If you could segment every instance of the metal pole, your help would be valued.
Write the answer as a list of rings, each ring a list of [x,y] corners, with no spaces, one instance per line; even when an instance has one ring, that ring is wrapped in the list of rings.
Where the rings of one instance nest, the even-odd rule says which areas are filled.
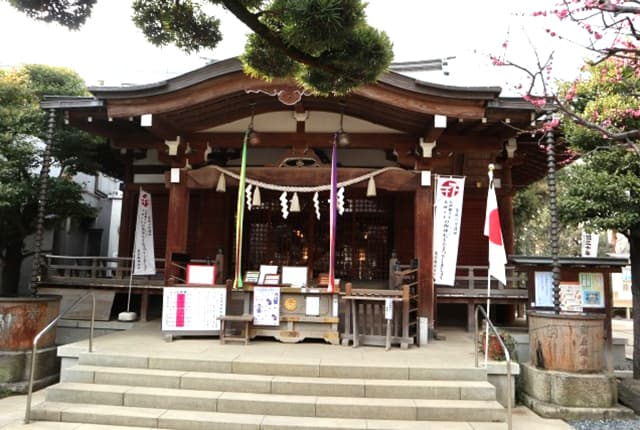
[[[44,228],[44,220],[45,210],[47,203],[48,186],[51,161],[51,156],[55,123],[55,109],[52,108],[48,110],[48,122],[47,133],[40,174],[40,188],[38,198],[38,208],[36,220],[36,225],[34,251],[33,261],[32,266],[30,288],[31,294],[35,296],[37,293],[37,284],[40,280],[40,262]]]
[[[560,271],[558,237],[558,221],[556,191],[556,171],[555,148],[555,141],[553,131],[549,130],[547,133],[547,137],[546,141],[547,145],[547,155],[548,177],[547,177],[549,196],[550,224],[550,235],[551,249],[552,271],[553,301],[555,314],[560,314]]]

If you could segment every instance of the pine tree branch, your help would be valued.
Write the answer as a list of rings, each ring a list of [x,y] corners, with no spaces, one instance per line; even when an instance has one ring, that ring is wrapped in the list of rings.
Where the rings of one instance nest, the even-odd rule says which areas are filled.
[[[285,43],[278,34],[265,25],[258,19],[258,15],[252,13],[237,0],[221,0],[221,3],[235,16],[257,34],[264,39],[271,45],[279,50],[294,60],[301,63],[314,68],[325,71],[334,75],[339,75],[340,71],[324,62],[320,62],[319,58],[313,56]]]

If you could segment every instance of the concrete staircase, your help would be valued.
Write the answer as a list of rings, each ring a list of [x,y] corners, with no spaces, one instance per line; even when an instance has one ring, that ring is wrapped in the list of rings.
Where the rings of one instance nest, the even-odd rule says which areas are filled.
[[[193,430],[202,429],[282,430],[305,429],[343,430],[350,429],[445,429],[450,430],[505,429],[506,410],[496,401],[495,387],[488,382],[485,370],[470,368],[435,368],[410,365],[371,364],[357,365],[330,363],[281,362],[274,360],[214,360],[82,353],[77,364],[63,369],[62,382],[48,389],[46,401],[34,407],[32,414],[33,420],[118,426]]]

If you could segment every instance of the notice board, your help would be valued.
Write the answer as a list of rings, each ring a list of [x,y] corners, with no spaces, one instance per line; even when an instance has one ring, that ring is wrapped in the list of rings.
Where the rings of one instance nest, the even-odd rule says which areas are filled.
[[[188,335],[219,334],[220,324],[218,317],[226,314],[226,287],[165,287],[163,293],[162,330],[165,335]]]

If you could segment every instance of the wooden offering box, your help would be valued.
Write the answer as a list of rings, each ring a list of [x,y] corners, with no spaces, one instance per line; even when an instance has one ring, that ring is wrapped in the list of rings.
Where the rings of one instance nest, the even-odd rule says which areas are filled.
[[[299,342],[307,338],[322,339],[331,344],[339,344],[339,332],[338,325],[339,321],[338,310],[339,292],[329,293],[326,288],[295,288],[285,285],[279,285],[259,286],[251,284],[245,284],[243,289],[232,290],[233,299],[241,298],[243,302],[243,314],[253,314],[255,318],[250,330],[250,337],[263,336],[270,336],[282,342],[291,343]],[[256,315],[258,303],[253,300],[260,300],[259,295],[254,293],[261,288],[277,288],[277,297],[279,309],[279,317],[266,322],[270,325],[263,325]]]

